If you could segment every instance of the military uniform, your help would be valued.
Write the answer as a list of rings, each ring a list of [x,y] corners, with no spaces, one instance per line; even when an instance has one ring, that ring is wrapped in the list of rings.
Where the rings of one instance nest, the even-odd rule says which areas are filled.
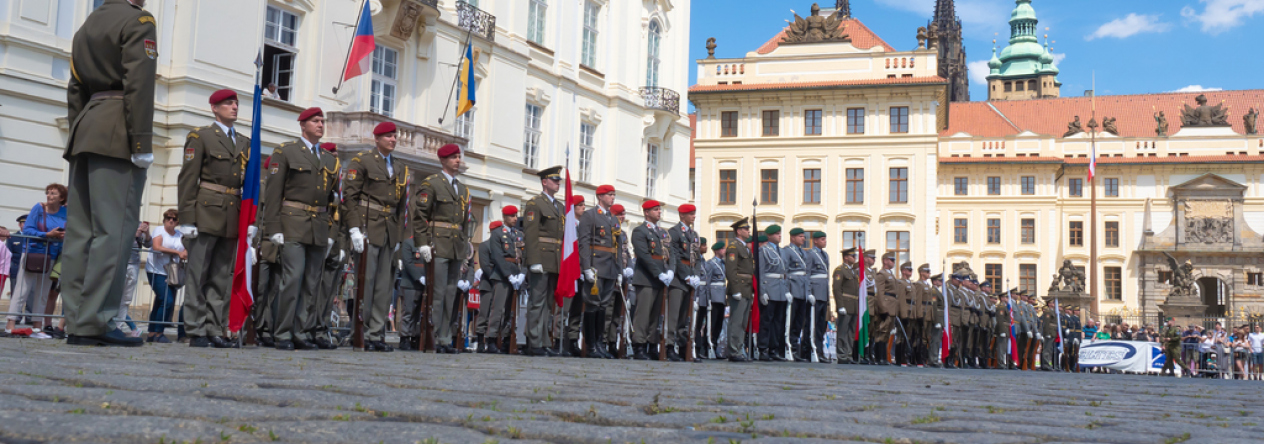
[[[614,248],[617,252],[618,265],[622,274],[620,278],[616,278],[617,296],[614,301],[605,308],[604,327],[608,353],[614,355],[618,351],[619,341],[626,343],[628,338],[624,338],[624,325],[631,317],[630,297],[633,297],[630,290],[633,267],[633,261],[627,247],[628,243],[628,233],[623,229],[620,221],[620,230],[615,236],[616,243]],[[617,221],[623,210],[621,205],[615,204],[610,208]],[[622,310],[623,315],[619,315]]]
[[[920,282],[924,289],[924,303],[927,308],[924,325],[926,326],[927,348],[927,364],[941,367],[944,366],[942,349],[943,345],[943,328],[951,328],[950,318],[945,318],[947,302],[942,285],[942,273],[931,277],[929,281]],[[935,285],[937,280],[939,284]]]
[[[812,342],[812,349],[816,352],[817,362],[826,362],[824,343],[824,336],[828,328],[828,316],[832,312],[829,308],[830,280],[829,256],[820,248],[811,246],[802,250],[807,261],[809,312],[807,318],[806,335]],[[801,359],[810,360],[810,358],[802,355],[808,353],[808,348],[804,345]],[[823,237],[825,232],[814,232],[812,238]]]
[[[469,241],[465,226],[469,219],[469,192],[467,187],[456,178],[441,172],[427,177],[417,186],[411,201],[411,221],[415,246],[419,249],[429,246],[431,251],[434,282],[427,283],[434,286],[432,305],[427,307],[437,352],[455,353],[459,350],[453,341],[452,318],[459,296],[457,284],[462,272],[462,266],[471,255]]]
[[[726,291],[728,295],[729,316],[726,341],[727,345],[726,357],[731,361],[743,362],[749,359],[749,355],[745,353],[752,304],[755,298],[752,285],[755,261],[750,247],[744,239],[737,239],[728,245],[725,254]],[[750,226],[746,217],[731,225],[734,231],[745,228],[749,230]]]
[[[313,342],[319,349],[337,349],[337,344],[329,340],[332,329],[331,313],[334,309],[334,302],[344,280],[346,265],[350,263],[349,246],[345,231],[344,221],[341,217],[342,207],[331,205],[330,235],[333,242],[327,251],[321,272],[320,284],[317,293],[317,300],[310,306],[313,311],[307,315],[313,323],[308,329]],[[393,288],[393,275],[390,279]],[[366,274],[366,279],[370,279]]]
[[[810,322],[811,308],[806,298],[809,293],[808,260],[805,255],[804,247],[791,243],[780,249],[782,261],[786,268],[786,275],[785,282],[792,297],[787,300],[790,312],[787,321],[789,329],[787,341],[791,351],[790,360],[801,361],[806,354],[804,350],[811,351],[811,329]],[[792,238],[803,230],[796,228],[790,232]]]
[[[704,262],[701,278],[702,284],[696,292],[697,315],[695,356],[708,357],[714,350],[716,358],[723,358],[723,352],[717,348],[724,323],[727,292],[724,253],[726,249],[724,242],[718,242],[711,247],[715,256]]]
[[[1083,327],[1079,316],[1074,313],[1077,307],[1072,307],[1072,312],[1068,323],[1069,333],[1067,336],[1069,339],[1065,347],[1067,358],[1067,371],[1078,372],[1078,356],[1083,336]]]
[[[856,317],[859,313],[859,298],[860,284],[856,266],[843,263],[836,267],[832,273],[833,304],[836,315],[836,358],[838,363],[849,363],[854,362],[853,352],[855,345]],[[855,248],[841,251],[843,255],[855,254]]]
[[[671,240],[667,231],[663,230],[653,223],[645,222],[634,229],[631,237],[636,263],[633,284],[636,288],[637,300],[633,322],[633,344],[638,359],[657,359],[657,356],[649,356],[647,344],[652,339],[650,332],[660,320],[663,301],[663,291],[667,285],[660,278],[670,271],[673,281],[684,277],[674,276],[675,259],[671,255],[669,244]]]
[[[426,264],[418,257],[417,248],[411,236],[401,242],[398,256],[402,265],[400,272],[400,294],[396,306],[397,329],[400,336],[400,349],[414,351],[420,349],[420,343],[422,311],[422,299],[421,295],[424,288],[425,268]]]
[[[1041,325],[1040,331],[1042,336],[1041,370],[1046,371],[1051,371],[1057,368],[1057,361],[1058,357],[1057,343],[1059,332],[1059,324],[1060,319],[1053,306],[1053,302],[1049,301],[1044,308],[1040,319]]]
[[[995,321],[992,331],[992,335],[995,341],[992,352],[996,363],[996,368],[1003,369],[1009,369],[1012,365],[1012,357],[1010,353],[1010,326],[1012,318],[1010,312],[1006,306],[1005,301],[999,301],[996,306],[995,311]],[[1012,290],[1009,294],[1013,294]]]
[[[956,282],[945,286],[945,301],[948,305],[949,315],[951,323],[950,337],[951,341],[949,363],[945,366],[949,368],[967,367],[966,358],[963,353],[965,341],[966,332],[966,321],[969,315],[968,306],[964,294],[965,289],[961,285],[960,280],[964,277],[957,273],[953,278]]]
[[[1175,376],[1174,369],[1174,363],[1180,366],[1187,376],[1193,375],[1193,373],[1187,365],[1180,359],[1181,355],[1181,331],[1179,327],[1172,325],[1165,327],[1160,337],[1164,348],[1165,361],[1161,370],[1161,375],[1171,375]]]
[[[786,330],[789,305],[791,299],[790,284],[786,278],[787,274],[786,264],[781,252],[782,248],[772,242],[765,242],[760,245],[759,271],[760,275],[760,321],[757,339],[761,361],[786,360],[785,354],[787,334]],[[780,228],[773,224],[766,232],[771,233],[779,232]]]
[[[524,206],[525,218],[524,222],[526,263],[531,272],[528,278],[530,282],[526,330],[527,334],[528,352],[534,354],[550,355],[553,351],[547,349],[547,330],[550,310],[548,304],[554,304],[554,294],[557,284],[560,262],[565,213],[561,202],[551,196],[540,194],[529,200]],[[541,179],[557,177],[562,167],[553,167],[540,172]]]
[[[891,354],[891,330],[895,328],[894,319],[899,313],[899,294],[902,288],[892,269],[885,268],[875,274],[874,278],[875,292],[875,314],[873,323],[875,328],[871,328],[876,351],[880,362],[885,365],[893,362]],[[889,254],[884,255],[884,259],[895,257]]]
[[[254,301],[251,315],[253,320],[257,341],[260,346],[271,347],[275,345],[273,336],[275,322],[274,311],[281,275],[281,268],[279,260],[281,246],[274,243],[266,236],[257,234],[253,242],[257,251],[260,268],[258,275],[255,280]],[[268,204],[265,195],[261,194],[256,213],[256,221],[264,221],[265,208]],[[270,158],[262,164],[266,172],[270,167]],[[267,175],[262,178],[266,185]]]
[[[61,282],[69,344],[142,346],[140,338],[126,338],[111,322],[118,312],[126,281],[126,271],[136,228],[139,224],[139,208],[148,166],[152,161],[152,134],[157,50],[156,21],[151,14],[124,0],[107,0],[90,14],[75,34],[71,43],[70,78],[67,88],[68,143],[63,156],[69,163],[68,195]]]
[[[694,287],[689,283],[690,277],[700,278],[702,272],[701,255],[698,251],[700,244],[700,238],[695,230],[681,222],[667,230],[670,240],[670,249],[674,264],[674,279],[668,289],[666,332],[666,343],[668,347],[668,359],[675,361],[683,359],[684,349],[689,333],[689,315],[694,308],[693,293]]]
[[[581,292],[584,302],[583,334],[587,357],[614,358],[606,348],[604,337],[607,312],[612,311],[615,289],[619,284],[623,269],[620,265],[621,261],[618,238],[622,235],[622,228],[617,218],[607,208],[597,205],[586,211],[580,219],[577,228],[579,257],[582,269],[591,271],[594,275],[593,281],[585,281],[581,286]]]
[[[516,341],[515,332],[508,329],[509,317],[512,312],[511,305],[517,302],[517,294],[524,284],[514,285],[509,279],[514,276],[525,278],[524,271],[520,266],[523,256],[522,250],[524,243],[521,232],[506,225],[493,230],[490,240],[484,243],[489,245],[489,255],[485,261],[489,263],[485,268],[483,280],[491,283],[491,296],[483,301],[486,308],[480,307],[480,318],[485,311],[489,320],[486,327],[486,337],[499,341],[503,339],[504,351],[508,349],[509,341]]]
[[[355,155],[347,165],[344,184],[345,209],[342,215],[345,219],[345,229],[352,230],[364,237],[363,253],[364,263],[356,265],[364,268],[365,277],[361,315],[365,325],[365,350],[390,351],[390,347],[384,343],[388,316],[394,289],[395,265],[394,254],[403,238],[403,220],[407,215],[406,210],[409,169],[402,165],[396,166],[393,157],[375,148]],[[394,125],[390,125],[386,133],[394,132]],[[433,175],[429,180],[433,184],[436,179]],[[433,207],[424,210],[432,211]]]

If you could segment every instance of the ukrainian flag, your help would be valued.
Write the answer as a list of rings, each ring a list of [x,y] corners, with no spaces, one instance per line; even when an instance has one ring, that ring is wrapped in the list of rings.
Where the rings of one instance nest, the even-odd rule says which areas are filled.
[[[461,61],[460,68],[458,75],[459,81],[459,86],[457,107],[457,111],[456,115],[459,117],[472,109],[476,102],[475,95],[476,88],[474,72],[474,67],[477,61],[477,57],[471,45],[467,45],[467,49]]]

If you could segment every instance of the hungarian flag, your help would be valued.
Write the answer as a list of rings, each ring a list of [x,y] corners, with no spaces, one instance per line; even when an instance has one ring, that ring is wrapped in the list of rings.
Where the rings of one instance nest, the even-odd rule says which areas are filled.
[[[949,303],[946,285],[941,293],[941,297],[944,305],[942,325],[943,325],[941,336],[941,351],[940,349],[941,358],[940,362],[946,362],[949,358],[950,350],[950,346],[952,342],[952,331],[949,313]]]
[[[857,322],[855,331],[858,356],[864,356],[866,347],[869,340],[870,334],[869,330],[870,318],[867,308],[868,278],[865,260],[866,257],[863,245],[858,246],[859,254],[859,263],[858,261],[860,287],[859,288],[859,298]]]
[[[1012,292],[1008,292],[1006,302],[1010,317],[1009,340],[1010,351],[1012,360],[1010,362],[1020,362],[1016,333],[1017,333],[1016,326],[1014,320],[1014,313],[1012,301]]]
[[[244,181],[242,190],[238,226],[238,241],[232,281],[228,330],[235,332],[240,331],[251,310],[253,303],[252,284],[253,278],[252,274],[255,258],[253,254],[248,254],[250,247],[247,234],[250,227],[256,223],[258,198],[260,193],[261,155],[261,113],[262,92],[261,87],[257,81],[254,90],[250,152],[244,175]]]
[[[362,74],[368,73],[371,68],[371,56],[376,46],[369,4],[368,0],[365,0],[348,55],[343,81],[349,80]]]
[[[576,293],[577,282],[581,275],[581,267],[578,252],[578,238],[577,234],[578,218],[574,211],[574,198],[571,178],[569,174],[569,167],[566,171],[565,212],[565,219],[563,244],[563,254],[561,260],[557,285],[555,292],[555,301],[558,306],[562,306],[564,298],[573,298]]]

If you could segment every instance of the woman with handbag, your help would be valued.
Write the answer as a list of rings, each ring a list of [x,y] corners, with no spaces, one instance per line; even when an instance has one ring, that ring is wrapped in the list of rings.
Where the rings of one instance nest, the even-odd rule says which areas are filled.
[[[17,281],[9,307],[10,312],[25,312],[28,300],[31,304],[29,313],[43,314],[52,282],[50,278],[50,272],[61,251],[64,237],[67,212],[65,205],[68,192],[65,186],[58,184],[50,184],[45,188],[46,202],[35,204],[28,216],[22,230],[23,235],[43,239],[32,239],[26,243],[26,250],[22,256],[18,276],[14,277]],[[53,337],[43,332],[44,318],[32,316],[33,338],[46,339]],[[6,332],[12,331],[21,316],[9,315],[6,327]]]
[[[181,264],[188,258],[181,238],[182,234],[175,229],[178,224],[178,210],[169,208],[164,214],[162,226],[154,229],[152,235],[152,248],[146,266],[147,279],[155,294],[149,318],[147,342],[170,343],[164,334],[167,323],[171,322],[176,290],[169,283],[183,284]]]

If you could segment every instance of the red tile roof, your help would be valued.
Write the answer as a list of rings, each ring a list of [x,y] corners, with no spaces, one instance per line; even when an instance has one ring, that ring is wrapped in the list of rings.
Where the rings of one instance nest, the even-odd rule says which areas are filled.
[[[944,164],[963,164],[986,163],[1064,163],[1066,159],[1054,157],[957,157],[939,157],[939,163]]]
[[[696,114],[689,114],[689,121],[691,130],[690,147],[689,165],[691,170],[695,168],[695,152],[694,143],[696,136],[696,122],[697,118]]]
[[[949,111],[949,127],[939,135],[948,136],[962,132],[981,137],[1002,137],[1015,135],[1023,131],[1060,137],[1066,130],[1068,124],[1077,114],[1086,128],[1093,106],[1088,96],[1063,98],[1010,101],[968,102],[951,103]],[[1211,105],[1223,103],[1229,108],[1229,120],[1234,131],[1244,135],[1242,115],[1252,108],[1259,110],[1264,106],[1264,90],[1226,91],[1104,96],[1096,97],[1096,113],[1099,122],[1106,117],[1115,117],[1121,137],[1140,138],[1156,136],[1154,114],[1158,111],[1164,111],[1169,125],[1169,136],[1181,130],[1180,114],[1184,104],[1196,106],[1194,99],[1200,94],[1206,95]],[[1007,124],[1006,119],[1014,124]]]
[[[1234,163],[1264,163],[1264,155],[1206,155],[1204,156],[1176,156],[1154,157],[1100,157],[1096,160],[1098,165],[1155,164],[1211,164]],[[1040,163],[1061,164],[1069,166],[1088,166],[1090,158],[1028,157],[939,157],[939,164],[988,164],[1011,163]]]
[[[725,92],[731,91],[782,90],[815,89],[825,89],[837,87],[856,86],[902,85],[925,84],[941,84],[946,83],[946,79],[936,76],[929,76],[925,77],[908,77],[830,81],[806,82],[792,82],[718,85],[695,85],[689,88],[689,93]]]
[[[842,20],[840,26],[844,29],[844,33],[848,35],[853,46],[859,49],[867,50],[877,46],[883,46],[887,52],[894,52],[896,50],[879,37],[858,19],[851,18]],[[776,49],[784,39],[787,30],[783,29],[782,31],[761,46],[756,52],[762,55],[770,53]]]

